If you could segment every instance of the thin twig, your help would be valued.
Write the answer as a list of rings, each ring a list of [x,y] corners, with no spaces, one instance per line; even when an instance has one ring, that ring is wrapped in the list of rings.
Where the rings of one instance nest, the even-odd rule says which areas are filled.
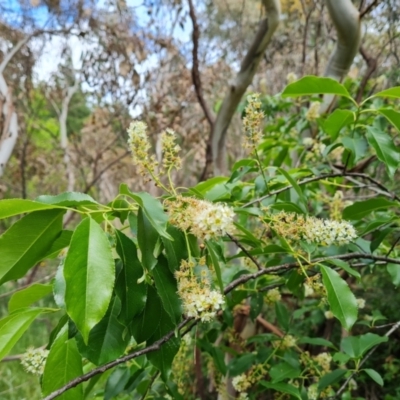
[[[193,43],[192,58],[192,77],[193,83],[195,90],[199,103],[210,126],[211,131],[214,125],[214,119],[208,106],[204,99],[201,80],[199,69],[198,51],[199,43],[199,38],[200,34],[195,11],[194,6],[192,0],[188,0],[189,8],[189,14],[192,22],[193,28],[192,39]]]
[[[335,399],[339,397],[344,391],[351,380],[358,372],[359,371],[354,371],[346,380],[340,388],[332,399]],[[359,370],[364,363],[369,359],[371,355],[375,352],[379,345],[378,345],[374,347],[373,347],[362,360],[359,364],[358,369]],[[385,336],[389,337],[390,335],[400,327],[400,321],[398,321],[398,322],[394,324],[392,328],[387,332],[386,332]]]
[[[240,248],[246,255],[256,266],[258,270],[261,270],[262,268],[256,258],[252,256],[246,248],[236,239],[232,236],[228,234],[227,236],[231,239],[231,241],[235,243],[239,249]]]
[[[360,12],[359,18],[361,19],[367,14],[376,6],[378,5],[378,2],[379,1],[375,0],[367,6],[364,10]]]

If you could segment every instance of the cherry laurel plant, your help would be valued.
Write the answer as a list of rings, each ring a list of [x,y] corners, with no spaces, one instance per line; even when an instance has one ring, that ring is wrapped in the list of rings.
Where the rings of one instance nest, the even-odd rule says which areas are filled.
[[[53,312],[61,318],[41,349],[28,349],[21,361],[27,372],[39,375],[44,399],[124,398],[135,399],[212,399],[285,399],[354,398],[363,383],[384,386],[383,370],[369,363],[377,346],[385,347],[400,323],[388,317],[387,330],[377,330],[377,321],[386,317],[367,303],[372,275],[384,270],[395,286],[400,283],[400,261],[396,240],[400,196],[395,194],[395,176],[400,160],[398,142],[400,87],[384,90],[357,104],[345,86],[329,78],[306,77],[290,83],[278,97],[250,95],[243,107],[244,147],[245,157],[235,163],[229,176],[216,176],[191,188],[175,187],[172,177],[181,166],[178,139],[171,129],[161,134],[162,161],[155,158],[144,123],[135,120],[128,129],[130,151],[143,179],[153,182],[164,193],[158,199],[145,192],[135,193],[122,183],[117,197],[108,204],[101,204],[87,194],[69,192],[54,196],[43,195],[34,200],[10,199],[0,200],[0,218],[11,218],[8,229],[0,236],[0,284],[24,278],[34,266],[45,260],[60,260],[51,283],[34,283],[11,295],[8,315],[0,320],[0,359],[6,356],[35,319]],[[336,109],[328,115],[319,115],[320,95],[337,95]],[[63,229],[63,217],[66,212],[78,214],[80,221],[74,230]],[[54,307],[37,307],[36,302],[52,293]]]

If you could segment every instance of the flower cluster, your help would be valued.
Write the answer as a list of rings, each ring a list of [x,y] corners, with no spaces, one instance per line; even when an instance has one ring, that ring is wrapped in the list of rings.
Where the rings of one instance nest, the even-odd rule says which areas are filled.
[[[247,97],[247,101],[248,103],[245,109],[245,116],[243,119],[243,125],[245,130],[246,136],[246,141],[245,146],[251,150],[251,151],[255,151],[256,147],[261,139],[261,125],[264,118],[264,114],[261,110],[261,103],[259,100],[259,94],[255,93]]]
[[[349,222],[345,221],[325,220],[311,217],[306,219],[304,226],[304,230],[303,234],[305,239],[309,242],[313,242],[325,246],[329,246],[333,244],[344,245],[349,243],[354,240],[357,236],[355,229]]]
[[[330,367],[332,359],[332,355],[326,352],[323,352],[313,357],[313,360],[321,367],[324,372],[330,372],[331,368]]]
[[[201,279],[198,279],[194,274],[194,263],[182,260],[180,268],[175,274],[178,282],[178,293],[182,301],[184,314],[189,317],[193,317],[199,319],[203,322],[209,322],[214,318],[218,310],[220,310],[224,303],[223,295],[219,292],[211,289],[207,269],[203,269],[201,275]]]
[[[161,135],[161,144],[163,155],[163,168],[167,171],[173,168],[179,169],[181,166],[181,160],[177,153],[180,151],[180,146],[176,144],[176,133],[171,129],[166,129]]]
[[[242,374],[237,376],[232,379],[232,384],[234,388],[237,392],[245,392],[250,388],[252,384],[249,380],[248,378],[249,378],[246,374]]]
[[[44,367],[49,351],[41,348],[33,349],[35,348],[29,348],[23,356],[21,362],[22,365],[26,371],[26,372],[31,373],[35,375],[43,375]]]
[[[235,215],[232,209],[228,206],[218,203],[214,204],[207,201],[195,199],[196,198],[178,196],[174,201],[169,200],[165,202],[170,218],[170,223],[184,231],[188,231],[200,239],[207,240],[223,236],[227,234],[233,234],[234,230],[233,220]]]
[[[247,373],[244,373],[234,377],[232,380],[232,384],[235,390],[240,393],[240,399],[247,399],[247,393],[248,389],[262,379],[263,379],[267,372],[267,366],[264,364],[257,364],[252,367]]]
[[[140,121],[133,121],[130,125],[128,129],[128,144],[132,154],[132,158],[134,163],[139,169],[139,173],[144,177],[148,171],[152,175],[154,175],[156,171],[158,164],[156,160],[154,155],[149,156],[149,151],[151,147],[146,131],[147,129],[147,125]]]
[[[312,102],[305,116],[308,121],[314,121],[318,118],[320,117],[319,110],[320,112],[320,107],[321,103],[319,102]]]
[[[290,84],[298,80],[298,76],[295,73],[292,72],[288,73],[288,74],[286,78],[288,84]]]
[[[320,141],[314,139],[310,137],[308,137],[303,139],[303,145],[308,149],[305,159],[309,161],[310,160],[321,157],[326,148],[326,145]]]
[[[302,239],[310,243],[315,243],[322,246],[339,245],[346,245],[358,237],[354,228],[349,222],[315,218],[316,217],[305,217],[301,215],[282,211],[276,214],[269,215],[267,225],[275,231],[278,235],[290,240],[294,241]]]
[[[264,298],[267,303],[269,304],[273,304],[281,300],[281,294],[278,288],[276,288],[268,290]]]

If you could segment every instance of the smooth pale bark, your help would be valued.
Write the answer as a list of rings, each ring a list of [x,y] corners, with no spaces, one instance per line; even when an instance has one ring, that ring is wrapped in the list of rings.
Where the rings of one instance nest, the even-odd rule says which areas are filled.
[[[326,0],[329,13],[337,33],[337,40],[335,48],[328,62],[324,75],[340,82],[346,76],[353,62],[355,56],[359,50],[361,38],[361,22],[359,12],[350,0]],[[334,96],[325,96],[319,112],[323,113],[329,110],[334,101]]]
[[[225,143],[227,131],[239,103],[246,90],[251,83],[266,49],[271,40],[272,36],[279,25],[280,13],[280,1],[276,0],[263,0],[263,4],[268,17],[261,21],[258,31],[241,65],[241,67],[235,79],[231,84],[219,111],[213,128],[211,137],[212,163],[215,176],[226,170],[226,148]]]
[[[9,62],[14,56],[29,39],[31,37],[26,37],[18,42],[5,57],[0,66],[0,96],[2,108],[0,111],[1,115],[2,113],[3,129],[0,133],[0,177],[4,174],[4,170],[9,159],[10,158],[16,143],[18,136],[18,118],[12,100],[12,93],[5,80],[3,74],[4,71]]]

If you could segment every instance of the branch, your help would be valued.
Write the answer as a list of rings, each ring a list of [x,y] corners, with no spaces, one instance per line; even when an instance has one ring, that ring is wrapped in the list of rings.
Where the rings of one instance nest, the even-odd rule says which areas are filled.
[[[190,328],[194,327],[200,320],[195,320],[191,317],[186,317],[176,328],[151,345],[145,348],[132,353],[103,365],[83,375],[72,380],[62,387],[44,398],[43,400],[51,400],[62,394],[68,390],[116,366],[124,363],[145,354],[159,350],[163,344],[169,341],[179,331],[191,322]],[[237,287],[249,281],[264,275],[282,273],[291,269],[297,268],[299,264],[295,262],[285,264],[264,268],[254,273],[242,275],[231,283],[225,288],[224,293],[226,295]],[[333,259],[349,260],[354,259],[367,259],[400,265],[400,260],[390,258],[382,256],[376,256],[371,254],[357,253],[351,253],[343,255],[323,257],[311,261],[308,265],[312,265]],[[191,330],[187,329],[181,333],[181,337]]]
[[[334,399],[338,398],[344,391],[347,386],[351,380],[357,373],[358,371],[354,371],[347,379],[339,389],[333,398]],[[358,366],[358,370],[359,370],[364,363],[369,359],[371,355],[375,352],[379,345],[378,345],[374,347],[373,347],[362,360]],[[400,321],[398,321],[398,322],[394,324],[390,330],[386,332],[385,336],[389,337],[390,335],[400,327]]]
[[[345,178],[348,177],[359,177],[368,180],[382,190],[378,192],[399,201],[400,201],[400,196],[394,193],[393,193],[382,184],[373,178],[366,174],[362,173],[342,172],[334,173],[321,175],[311,178],[307,178],[297,182],[298,185],[304,185],[309,183],[318,181],[330,178],[341,177]],[[292,188],[292,185],[289,185],[271,192],[257,199],[251,201],[247,203],[242,206],[244,208],[261,201],[272,196],[279,194],[287,190]],[[373,190],[375,188],[367,187]]]
[[[328,62],[324,75],[332,78],[336,80],[341,81],[347,73],[359,48],[361,37],[361,28],[360,15],[358,11],[350,0],[326,0],[330,16],[337,32],[337,39],[336,46]],[[321,108],[321,113],[327,112],[333,103],[334,96],[330,95],[325,95]]]
[[[7,53],[2,62],[0,65],[0,74],[2,74],[10,61],[14,56],[22,47],[24,45],[29,41],[32,36],[32,35],[28,36],[27,36],[22,39],[11,49],[9,53]],[[5,96],[4,92],[3,95]]]
[[[188,0],[189,6],[189,14],[192,22],[193,28],[192,39],[193,43],[192,58],[192,78],[196,93],[199,103],[210,126],[211,131],[213,129],[214,119],[209,108],[208,107],[203,96],[202,84],[199,69],[198,50],[199,38],[200,34],[196,16],[195,11],[192,0]]]
[[[228,234],[227,235],[231,240],[233,242],[237,245],[237,247],[241,249],[246,256],[255,264],[258,270],[260,270],[262,269],[256,258],[252,256],[246,248],[236,239],[232,236]]]
[[[360,53],[365,61],[368,67],[360,83],[360,85],[357,93],[356,98],[357,103],[360,103],[362,99],[363,94],[368,81],[376,69],[378,64],[377,59],[367,54],[364,48],[360,46]]]
[[[251,83],[266,49],[271,40],[273,34],[278,27],[280,15],[280,2],[277,0],[262,0],[268,17],[262,21],[251,45],[245,57],[242,62],[241,67],[233,83],[231,84],[218,113],[213,129],[210,135],[207,149],[205,170],[202,175],[206,177],[214,171],[215,176],[225,169],[226,164],[225,149],[225,142],[227,131],[239,103],[246,90]]]
[[[361,19],[367,14],[374,8],[378,5],[378,1],[376,0],[372,1],[364,10],[360,12],[360,19]]]

